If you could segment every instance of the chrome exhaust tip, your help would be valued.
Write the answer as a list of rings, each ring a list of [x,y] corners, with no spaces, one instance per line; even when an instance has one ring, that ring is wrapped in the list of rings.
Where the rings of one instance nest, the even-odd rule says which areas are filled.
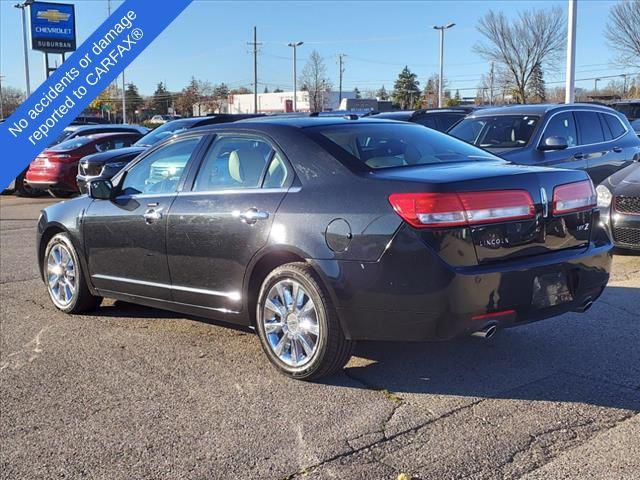
[[[587,311],[592,307],[593,303],[593,301],[589,299],[590,300],[585,301],[580,307],[575,310],[575,311],[579,313],[583,313]]]
[[[493,337],[497,331],[497,323],[491,323],[486,325],[481,329],[477,331],[472,333],[471,336],[487,340]]]

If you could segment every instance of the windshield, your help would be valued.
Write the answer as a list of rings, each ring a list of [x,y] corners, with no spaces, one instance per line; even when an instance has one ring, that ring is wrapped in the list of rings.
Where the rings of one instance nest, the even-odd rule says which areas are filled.
[[[134,146],[151,146],[173,135],[186,130],[193,124],[193,122],[185,119],[186,120],[175,120],[164,124],[153,130],[135,142]]]
[[[83,137],[78,137],[68,140],[62,142],[49,149],[55,151],[72,150],[80,147],[87,144],[93,140],[91,136],[81,136]]]
[[[490,117],[478,117],[466,118],[452,128],[448,133],[453,136],[472,144],[484,148],[515,148],[527,145],[539,120],[539,116],[521,115],[499,115]]]
[[[415,124],[380,123],[382,124],[363,123],[358,125],[354,124],[328,125],[309,128],[310,132],[316,132],[340,147],[353,157],[370,168],[377,169],[393,167],[485,160],[496,160],[491,154],[441,133]]]

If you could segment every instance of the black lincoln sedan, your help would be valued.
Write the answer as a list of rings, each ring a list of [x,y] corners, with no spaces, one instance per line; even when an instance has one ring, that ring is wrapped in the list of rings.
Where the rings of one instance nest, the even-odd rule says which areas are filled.
[[[640,140],[624,115],[608,107],[592,104],[541,104],[537,105],[519,105],[479,110],[471,114],[448,131],[451,135],[483,148],[505,159],[518,164],[580,169],[587,171],[596,185],[620,169],[640,158]]]
[[[256,328],[267,358],[283,373],[299,379],[316,379],[340,369],[349,359],[356,340],[443,340],[463,335],[490,337],[496,330],[588,308],[600,296],[609,278],[612,244],[599,224],[595,190],[586,172],[514,165],[444,134],[413,124],[371,119],[275,117],[192,129],[149,149],[111,179],[90,182],[89,194],[44,209],[38,223],[38,260],[52,303],[63,312],[78,313],[97,307],[103,296]]]

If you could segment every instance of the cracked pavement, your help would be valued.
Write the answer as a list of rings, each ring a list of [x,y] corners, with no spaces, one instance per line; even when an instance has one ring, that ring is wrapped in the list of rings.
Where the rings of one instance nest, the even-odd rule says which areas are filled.
[[[302,478],[396,479],[401,472],[414,479],[587,478],[640,479],[640,256],[615,255],[611,283],[600,300],[585,314],[571,314],[499,333],[491,342],[468,338],[439,344],[361,343],[344,372],[316,385],[290,380],[274,372],[264,357],[257,339],[250,331],[225,328],[221,324],[110,300],[92,315],[68,316],[57,312],[49,301],[35,264],[35,225],[39,210],[54,200],[1,197],[0,202],[0,308],[2,313],[0,347],[0,479],[43,478],[297,479]]]

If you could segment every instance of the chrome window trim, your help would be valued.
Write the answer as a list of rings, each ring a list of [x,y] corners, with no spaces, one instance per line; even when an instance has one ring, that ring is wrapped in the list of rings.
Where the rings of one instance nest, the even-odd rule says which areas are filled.
[[[236,194],[259,193],[296,193],[300,191],[302,187],[279,187],[269,188],[254,187],[250,188],[221,190],[199,191],[181,191],[176,194],[181,197],[186,196],[213,195]]]
[[[559,114],[568,112],[574,114],[577,112],[592,112],[606,115],[610,115],[616,118],[624,128],[625,132],[621,135],[615,138],[601,142],[597,142],[588,144],[577,145],[573,147],[569,147],[563,151],[571,150],[572,149],[604,144],[610,142],[616,141],[625,136],[629,131],[623,121],[616,115],[608,112],[595,109],[585,109],[582,108],[578,109],[566,109],[552,113],[546,121],[536,148],[537,150],[541,146],[546,128],[553,117]],[[577,134],[580,135],[577,119],[574,115],[576,130]],[[545,154],[548,151],[544,151]]]
[[[226,292],[190,287],[165,284],[161,283],[146,281],[114,276],[99,274],[93,274],[92,278],[115,281],[140,285],[161,288],[170,289],[193,293],[198,293],[208,295],[225,297],[237,302],[241,300],[241,296],[239,292]]]

